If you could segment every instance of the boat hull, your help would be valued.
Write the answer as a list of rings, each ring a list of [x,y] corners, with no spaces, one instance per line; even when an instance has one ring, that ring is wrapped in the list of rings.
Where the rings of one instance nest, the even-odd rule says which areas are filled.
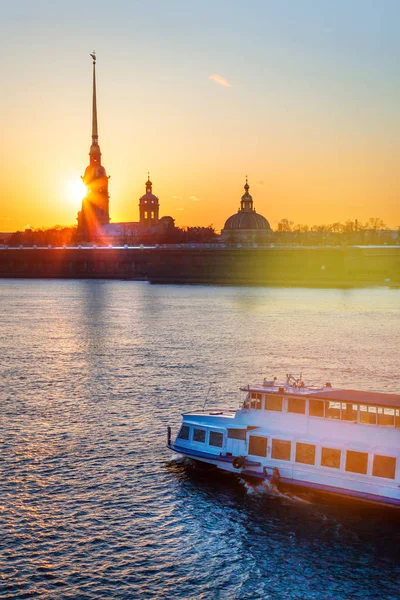
[[[349,489],[336,487],[297,479],[292,479],[281,477],[279,483],[279,489],[303,494],[305,493],[323,497],[339,499],[343,501],[353,501],[360,502],[364,504],[400,509],[400,498],[394,498],[367,493]],[[253,468],[259,468],[261,463],[246,460],[243,468],[238,469],[233,466],[232,461],[236,457],[215,455],[190,448],[186,448],[172,443],[168,443],[168,448],[173,451],[194,460],[212,465],[222,470],[230,472],[241,477],[260,481],[271,481],[271,475],[262,470],[258,471]]]

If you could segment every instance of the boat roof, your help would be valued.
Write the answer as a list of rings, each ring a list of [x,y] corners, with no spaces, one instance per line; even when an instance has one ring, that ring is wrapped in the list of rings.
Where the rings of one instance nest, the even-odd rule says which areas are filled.
[[[320,391],[313,391],[309,396],[317,396],[318,398],[336,401],[351,402],[359,404],[364,404],[380,406],[395,407],[400,407],[400,395],[398,394],[364,391],[348,389],[334,389],[326,390]]]
[[[306,386],[298,388],[285,385],[265,386],[260,384],[255,386],[242,387],[242,391],[249,391],[261,393],[285,395],[286,396],[314,397],[316,399],[324,399],[333,401],[350,402],[360,404],[400,408],[400,394],[356,390],[350,389],[343,389],[327,387],[315,388]]]
[[[226,427],[231,426],[231,423],[235,416],[236,410],[219,410],[217,409],[204,412],[197,412],[185,413],[182,415],[184,424],[188,423],[206,426],[208,425],[213,426]]]

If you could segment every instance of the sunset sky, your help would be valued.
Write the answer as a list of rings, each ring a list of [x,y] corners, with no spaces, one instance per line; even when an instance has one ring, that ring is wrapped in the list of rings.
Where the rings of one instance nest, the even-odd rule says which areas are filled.
[[[281,218],[311,224],[379,216],[391,227],[400,225],[399,180],[400,120],[400,35],[400,2],[394,0],[123,0],[84,2],[76,0],[0,0],[1,97],[0,103],[1,146],[0,231],[75,223],[80,203],[77,187],[87,164],[91,137],[91,51],[97,50],[99,137],[103,164],[110,176],[110,213],[112,221],[138,221],[138,199],[143,193],[149,169],[155,194],[160,198],[160,215],[173,215],[177,225],[211,225],[220,230],[228,216],[237,211],[247,172],[256,210],[266,217],[274,229]]]

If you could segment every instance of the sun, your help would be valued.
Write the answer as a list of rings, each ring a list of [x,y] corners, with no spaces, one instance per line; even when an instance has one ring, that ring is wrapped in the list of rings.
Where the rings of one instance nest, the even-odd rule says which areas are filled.
[[[87,193],[87,189],[85,185],[81,179],[75,179],[68,182],[67,187],[67,197],[70,202],[78,206]]]

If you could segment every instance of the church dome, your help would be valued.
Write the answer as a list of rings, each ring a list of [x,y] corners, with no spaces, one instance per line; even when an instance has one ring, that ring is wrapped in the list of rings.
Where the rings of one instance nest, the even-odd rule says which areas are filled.
[[[237,213],[229,217],[225,223],[224,230],[271,230],[270,224],[266,218],[256,212],[253,206],[253,201],[252,197],[249,193],[249,185],[246,176],[245,193],[241,199],[241,206]]]
[[[241,211],[229,217],[225,223],[224,228],[225,230],[238,229],[251,229],[270,230],[271,228],[269,223],[267,219],[261,215],[254,211],[250,212]]]
[[[152,193],[150,192],[148,192],[142,196],[139,201],[151,201],[151,200],[159,202],[159,198]]]

